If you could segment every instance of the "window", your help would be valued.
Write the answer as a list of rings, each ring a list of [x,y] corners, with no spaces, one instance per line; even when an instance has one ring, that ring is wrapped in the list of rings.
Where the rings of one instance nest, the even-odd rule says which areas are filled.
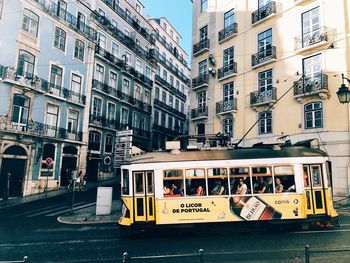
[[[125,54],[125,62],[130,65],[131,61],[131,53],[130,53],[127,51],[126,50],[124,56]]]
[[[205,26],[201,28],[199,32],[199,35],[200,41],[206,40],[208,36],[208,28],[209,27]]]
[[[137,3],[136,6],[136,10],[139,14],[141,11],[141,9],[139,5]]]
[[[258,3],[258,8],[261,9],[262,8],[271,2],[271,0],[259,0]]]
[[[265,134],[272,133],[272,112],[270,111],[265,111],[260,113],[259,114],[259,134]]]
[[[208,8],[208,0],[201,0],[200,5],[200,11],[201,13],[206,11]]]
[[[109,86],[115,89],[119,88],[118,87],[118,75],[115,73],[111,71],[110,73]]]
[[[135,112],[133,118],[133,127],[138,128],[140,128],[140,122],[141,124],[140,120],[140,116],[139,114]]]
[[[74,57],[82,61],[84,61],[84,53],[85,47],[84,42],[83,42],[78,39],[77,38],[75,42]]]
[[[33,78],[34,72],[35,56],[30,53],[23,50],[21,50],[19,51],[17,75],[20,76],[22,76],[28,78]]]
[[[227,170],[224,168],[211,168],[207,170],[208,179],[208,183],[209,195],[228,195],[228,181]]]
[[[186,195],[189,196],[203,196],[207,193],[206,189],[205,170],[203,169],[189,169],[188,171],[187,169],[185,173],[186,177]]]
[[[60,28],[56,27],[55,30],[54,47],[55,47],[60,50],[64,52],[65,51],[66,39],[66,32]]]
[[[47,134],[45,135],[51,136],[55,136],[56,134],[56,130],[57,126],[58,118],[59,107],[55,105],[49,104],[47,106],[46,120],[47,130]]]
[[[234,23],[234,9],[232,9],[228,11],[224,14],[224,28],[227,28],[233,25]]]
[[[320,30],[320,9],[321,8],[317,7],[302,14],[302,39],[303,47],[306,47],[314,43],[319,37],[321,33]]]
[[[166,126],[166,114],[163,112],[161,112],[161,126],[164,127]]]
[[[207,74],[207,61],[206,59],[204,60],[199,62],[198,65],[199,76],[201,76]]]
[[[108,134],[107,134],[105,138],[105,147],[104,151],[107,153],[111,153],[113,148],[113,136]]]
[[[231,118],[227,118],[223,120],[223,133],[228,136],[230,137],[228,138],[233,138],[233,119]]]
[[[29,98],[22,95],[15,94],[13,100],[12,120],[12,122],[18,125],[19,123],[22,127],[23,124],[23,126],[27,124],[29,115],[29,108],[30,102]]]
[[[159,87],[156,87],[155,92],[155,99],[159,100],[160,98],[160,91]]]
[[[287,166],[278,166],[274,167],[274,178],[273,185],[274,193],[289,192],[294,192],[296,191],[295,186],[295,182],[294,171],[293,166],[289,166],[285,165]]]
[[[89,131],[89,139],[88,150],[96,151],[100,151],[101,135],[100,133],[95,131],[91,131],[90,133]]]
[[[317,55],[303,59],[303,68],[304,84],[304,88],[306,92],[309,92],[313,85],[313,81],[315,81],[315,79],[320,78],[321,72],[321,54],[317,54]]]
[[[104,49],[108,49],[107,48],[106,36],[100,33],[99,36],[99,46]]]
[[[177,98],[175,101],[175,108],[178,112],[179,110],[179,101]]]
[[[135,85],[134,92],[134,97],[139,100],[140,100],[142,95],[141,94],[141,87],[137,85]]]
[[[168,129],[173,130],[173,118],[169,116],[168,119]]]
[[[96,64],[95,73],[95,77],[97,81],[98,79],[98,81],[103,83],[104,81],[104,67],[98,64]]]
[[[99,8],[98,13],[102,16],[104,17],[105,15],[105,11],[103,11],[103,10]]]
[[[322,128],[323,126],[323,115],[322,102],[312,102],[314,103],[309,103],[304,106],[305,126],[306,129],[315,128]]]
[[[161,74],[160,66],[158,64],[156,70],[156,75],[160,76]]]
[[[122,185],[122,194],[125,195],[129,195],[129,174],[128,170],[124,169],[123,168]]]
[[[266,71],[258,73],[258,78],[259,92],[263,92],[272,90],[273,86],[272,88],[273,81],[272,74],[272,69]]]
[[[170,95],[169,93],[169,104],[167,104],[171,107],[173,107],[173,103],[174,99],[173,95]]]
[[[234,48],[233,46],[229,48],[224,50],[223,53],[223,63],[224,71],[229,71],[233,70],[234,60]]]
[[[150,67],[146,66],[145,69],[145,75],[147,78],[151,78],[151,71]]]
[[[271,55],[272,45],[272,29],[269,29],[263,32],[258,35],[258,52],[262,54],[259,56],[265,57]]]
[[[122,91],[124,94],[128,94],[129,96],[130,92],[130,81],[127,79],[123,79]]]
[[[173,86],[174,86],[174,78],[171,74],[169,79],[170,81],[170,85]]]
[[[177,197],[184,196],[184,190],[183,192],[184,187],[183,182],[183,171],[181,170],[165,170],[163,174],[163,187],[164,197]]]
[[[253,187],[254,193],[261,194],[272,193],[273,191],[273,184],[272,171],[271,167],[267,167],[263,166],[261,167],[253,167],[252,170],[252,177]]]
[[[68,133],[76,133],[78,129],[78,120],[79,112],[74,110],[69,109],[68,116],[68,122],[67,127]]]
[[[165,70],[163,70],[163,79],[167,81],[167,71]]]
[[[72,91],[71,97],[74,101],[78,102],[80,101],[81,93],[82,81],[82,77],[76,74],[72,73],[71,91]]]
[[[108,102],[107,105],[107,119],[111,121],[114,121],[115,120],[116,110],[116,105],[113,103]]]
[[[232,101],[234,98],[234,82],[228,82],[230,83],[225,83],[223,86],[223,101]]]
[[[124,30],[124,34],[128,37],[130,37],[130,34],[129,30],[125,29]]]
[[[251,186],[251,184],[249,172],[249,168],[247,167],[234,167],[236,168],[231,168],[229,169],[230,191],[231,195],[240,194],[238,195],[243,195],[252,193]],[[242,185],[244,184],[245,186]]]
[[[93,98],[93,103],[92,114],[95,116],[101,116],[102,102],[102,100],[96,97]]]
[[[114,42],[112,42],[112,54],[116,57],[118,57],[119,53],[119,49],[120,49],[119,45]]]
[[[50,80],[50,84],[52,88],[53,86],[53,91],[55,95],[60,95],[60,91],[62,87],[62,80],[63,72],[62,68],[59,67],[55,65],[52,65],[51,67]]]
[[[23,18],[22,29],[27,32],[31,35],[35,37],[37,37],[38,31],[39,22],[39,18],[36,14],[31,11],[27,9],[24,9],[23,16]],[[0,1],[0,18],[1,16],[3,1]]]
[[[129,120],[128,122],[129,117],[129,113],[128,109],[124,108],[122,108],[121,113],[121,123],[124,124],[128,124]]]
[[[180,88],[180,84],[179,80],[176,80],[176,82],[175,86],[178,91]]]
[[[198,101],[198,106],[199,108],[203,108],[206,107],[206,91],[201,91],[203,92],[199,92],[197,95]]]
[[[159,111],[154,111],[154,124],[158,125],[159,123]]]
[[[143,101],[148,104],[150,104],[150,98],[151,100],[150,95],[150,91],[146,90],[144,90],[144,94],[143,99],[144,97]]]
[[[137,58],[135,67],[136,71],[137,71],[141,73],[142,71],[142,64],[140,60],[138,59]]]
[[[111,23],[115,28],[118,28],[118,22],[114,19],[113,20],[112,18]]]
[[[162,93],[162,102],[164,103],[168,102],[166,101],[167,99],[167,95],[166,91],[163,90]]]
[[[84,15],[78,11],[77,16],[77,27],[78,29],[82,29],[85,24],[86,19],[85,15]]]

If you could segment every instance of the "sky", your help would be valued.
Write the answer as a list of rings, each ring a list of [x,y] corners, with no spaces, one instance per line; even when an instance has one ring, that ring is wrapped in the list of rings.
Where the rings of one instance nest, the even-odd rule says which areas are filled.
[[[180,44],[190,58],[191,54],[192,28],[192,5],[191,0],[141,0],[141,1],[145,7],[144,14],[147,14],[153,17],[166,17],[171,24],[172,24],[182,37]]]

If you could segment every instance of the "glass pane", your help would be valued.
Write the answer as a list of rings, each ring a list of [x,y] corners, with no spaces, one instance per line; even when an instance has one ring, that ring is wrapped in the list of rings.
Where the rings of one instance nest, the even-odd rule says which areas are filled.
[[[143,194],[144,192],[144,186],[143,177],[143,173],[135,173],[135,193],[138,194]]]
[[[303,170],[304,182],[304,186],[306,187],[310,187],[309,174],[309,170],[307,166],[303,166]]]
[[[147,194],[153,194],[154,192],[153,187],[154,189],[153,177],[153,173],[151,172],[147,172]]]
[[[122,185],[122,194],[127,195],[129,195],[129,171],[127,170],[123,170]]]
[[[320,167],[318,166],[311,166],[312,176],[313,180],[311,181],[313,181],[313,185],[314,187],[318,187],[322,186],[322,181]]]

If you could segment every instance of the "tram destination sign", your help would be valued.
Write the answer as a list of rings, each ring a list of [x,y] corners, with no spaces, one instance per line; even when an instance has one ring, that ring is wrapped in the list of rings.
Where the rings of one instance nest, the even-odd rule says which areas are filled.
[[[131,155],[132,143],[132,139],[133,131],[131,130],[126,130],[122,131],[118,131],[116,132],[116,136],[114,152],[114,168],[119,168],[124,159],[130,157]]]

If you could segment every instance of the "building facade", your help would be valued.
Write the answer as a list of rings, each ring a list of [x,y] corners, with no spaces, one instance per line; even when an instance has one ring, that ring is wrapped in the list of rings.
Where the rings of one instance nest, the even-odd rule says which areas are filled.
[[[155,45],[151,51],[153,56],[157,62],[154,79],[155,83],[153,91],[153,143],[152,148],[156,150],[161,149],[165,149],[165,143],[176,138],[180,135],[188,134],[188,94],[190,83],[190,72],[187,61],[188,58],[186,52],[181,48],[180,44],[181,36],[165,17],[156,18],[151,18],[148,20],[154,30],[154,35],[156,40]]]
[[[350,12],[349,1],[289,0],[278,1],[264,0],[193,0],[193,41],[192,82],[190,98],[191,104],[190,134],[213,134],[222,133],[230,137],[232,142],[240,142],[239,146],[250,146],[257,142],[275,141],[279,138],[291,139],[292,143],[303,140],[315,138],[319,140],[321,148],[327,152],[333,164],[333,183],[335,196],[340,198],[349,196],[350,191],[349,160],[350,149],[349,144],[349,106],[339,104],[336,94],[342,82],[341,73],[348,77],[350,61],[349,32],[348,18]]]
[[[1,169],[0,180],[0,192],[2,197],[28,195],[53,189],[67,184],[70,178],[70,171],[80,169],[80,157],[86,149],[86,144],[83,139],[83,132],[87,127],[87,122],[84,122],[84,113],[89,104],[90,71],[93,52],[92,47],[97,39],[96,31],[89,27],[82,18],[84,13],[86,18],[89,12],[84,5],[68,5],[62,1],[2,1],[0,3],[0,29],[1,33],[0,66],[0,165]]]

